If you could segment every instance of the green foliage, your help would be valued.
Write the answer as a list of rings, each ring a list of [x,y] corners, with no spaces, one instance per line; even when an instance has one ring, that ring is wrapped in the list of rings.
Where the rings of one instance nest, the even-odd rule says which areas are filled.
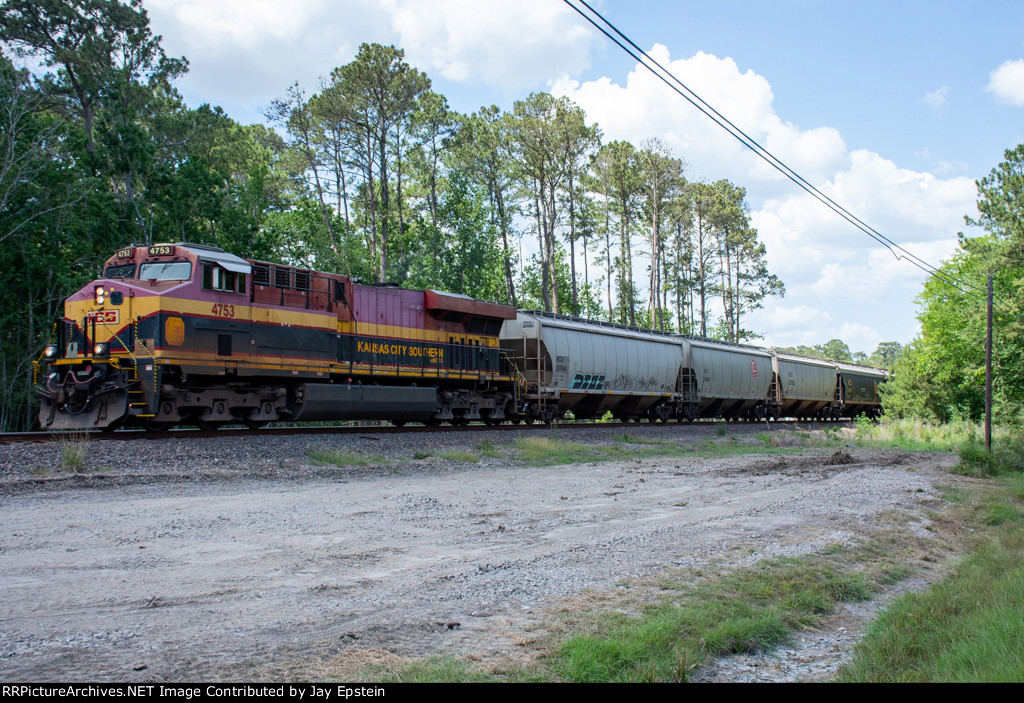
[[[502,458],[502,454],[498,450],[493,441],[489,440],[485,440],[478,443],[475,448],[484,456],[491,458]]]
[[[87,435],[80,435],[70,434],[61,438],[60,445],[60,461],[61,469],[75,473],[80,473],[84,471],[85,467],[85,459],[88,447],[87,439]]]
[[[991,453],[986,450],[984,445],[973,436],[969,440],[961,444],[959,452],[960,456],[960,462],[955,469],[955,473],[986,477],[1024,472],[1024,442],[1016,438],[994,438]]]
[[[1024,633],[1024,527],[1021,523],[1019,509],[1004,503],[987,511],[982,516],[983,523],[998,527],[952,575],[924,592],[904,596],[888,608],[870,628],[866,637],[856,648],[853,661],[840,672],[839,680],[849,682],[883,681],[900,682],[1021,682],[1024,669],[1024,651],[1020,646]]]
[[[921,334],[895,366],[895,379],[886,386],[883,402],[888,412],[898,416],[917,415],[945,420],[960,417],[978,420],[984,412],[984,398],[986,314],[984,295],[987,275],[992,274],[997,302],[994,321],[993,410],[997,422],[1018,426],[1024,417],[1024,307],[1024,264],[1019,254],[1024,244],[1024,177],[1024,145],[1005,152],[1005,159],[985,178],[977,182],[980,220],[967,219],[967,224],[983,226],[988,234],[972,238],[961,237],[960,251],[941,266],[939,274],[929,279],[919,297]],[[945,282],[951,279],[965,282],[957,288]]]
[[[782,643],[791,629],[809,626],[831,611],[837,602],[867,600],[874,588],[866,574],[842,573],[824,559],[782,559],[766,561],[751,569],[743,569],[699,585],[667,581],[662,585],[663,597],[657,602],[640,606],[635,614],[625,616],[614,611],[598,615],[589,632],[568,637],[555,654],[553,666],[561,679],[574,682],[685,681],[692,670],[708,658],[723,654],[759,651]]]

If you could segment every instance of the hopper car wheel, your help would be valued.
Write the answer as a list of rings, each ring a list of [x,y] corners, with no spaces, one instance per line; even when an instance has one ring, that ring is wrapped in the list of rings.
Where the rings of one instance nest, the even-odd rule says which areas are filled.
[[[391,420],[391,424],[396,427],[401,427],[405,426],[406,422],[407,421],[401,420]]]

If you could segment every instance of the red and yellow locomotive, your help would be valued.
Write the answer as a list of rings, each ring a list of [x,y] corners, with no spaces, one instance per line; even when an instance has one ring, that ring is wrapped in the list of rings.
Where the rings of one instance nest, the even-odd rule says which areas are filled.
[[[126,424],[158,429],[185,422],[209,429],[231,421],[257,427],[272,421],[386,419],[400,424],[408,421],[465,423],[475,419],[495,423],[517,417],[518,375],[498,347],[502,321],[516,318],[512,307],[446,293],[364,285],[340,275],[239,258],[213,246],[179,243],[129,247],[118,251],[104,266],[103,276],[68,298],[56,341],[46,347],[40,375],[40,425],[45,429],[113,429]]]

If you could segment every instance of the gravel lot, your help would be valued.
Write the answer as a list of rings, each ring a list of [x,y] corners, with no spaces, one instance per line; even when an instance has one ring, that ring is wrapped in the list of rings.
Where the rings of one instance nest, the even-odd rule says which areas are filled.
[[[851,449],[852,463],[836,464],[821,450],[782,456],[739,456],[725,459],[655,458],[541,468],[522,466],[507,449],[515,433],[429,434],[264,437],[89,442],[85,466],[76,475],[61,470],[60,445],[0,446],[0,679],[17,680],[169,681],[317,676],[331,661],[360,663],[448,650],[481,658],[513,656],[525,630],[585,589],[606,590],[671,566],[751,563],[764,557],[805,553],[830,543],[854,540],[882,515],[898,509],[910,515],[906,530],[925,530],[925,506],[938,500],[932,484],[956,482],[947,472],[952,457]],[[634,440],[653,437],[687,443],[716,436],[710,426],[638,426],[627,431]],[[306,453],[314,449],[340,449],[376,457],[369,466],[315,466]],[[472,449],[487,440],[504,456],[471,463],[436,458],[445,449]],[[560,429],[557,437],[586,444],[615,443],[624,430]],[[763,680],[811,679],[835,669],[811,664]],[[723,442],[750,441],[734,426]],[[807,658],[797,645],[791,659]],[[733,669],[717,678],[740,678]]]

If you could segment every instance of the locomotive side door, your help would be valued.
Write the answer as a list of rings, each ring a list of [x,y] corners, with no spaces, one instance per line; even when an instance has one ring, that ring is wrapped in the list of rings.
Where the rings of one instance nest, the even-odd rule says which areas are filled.
[[[207,262],[203,261],[203,291],[209,298],[211,322],[209,326],[210,339],[206,341],[218,362],[223,362],[227,371],[236,371],[240,360],[244,362],[250,357],[252,318],[249,302],[250,268],[232,264],[226,265],[222,262]]]

